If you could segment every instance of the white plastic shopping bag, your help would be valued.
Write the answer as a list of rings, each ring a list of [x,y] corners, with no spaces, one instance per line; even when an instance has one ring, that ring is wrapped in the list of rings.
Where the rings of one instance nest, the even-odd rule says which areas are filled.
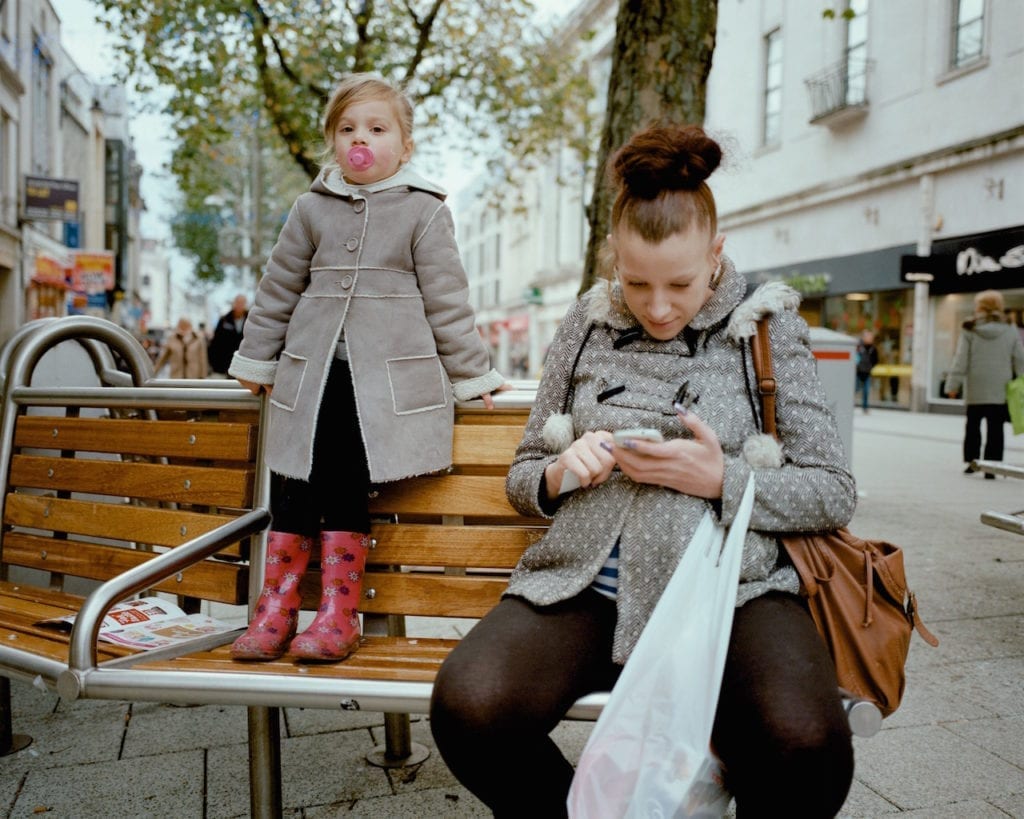
[[[731,800],[721,783],[721,772],[709,746],[733,618],[742,552],[753,502],[754,482],[750,477],[736,517],[727,533],[707,511],[629,658],[584,749],[569,793],[568,808],[571,819],[668,819],[672,817],[722,817]]]

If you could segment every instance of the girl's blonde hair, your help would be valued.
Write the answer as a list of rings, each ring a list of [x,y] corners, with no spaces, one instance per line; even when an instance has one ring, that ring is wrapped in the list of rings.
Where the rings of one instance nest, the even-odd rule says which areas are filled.
[[[353,104],[371,100],[382,100],[390,104],[393,108],[401,130],[403,142],[411,142],[413,129],[413,106],[405,92],[378,75],[364,72],[347,74],[337,85],[325,107],[322,125],[324,140],[324,149],[321,155],[321,166],[334,164],[334,134],[339,121],[347,108]]]

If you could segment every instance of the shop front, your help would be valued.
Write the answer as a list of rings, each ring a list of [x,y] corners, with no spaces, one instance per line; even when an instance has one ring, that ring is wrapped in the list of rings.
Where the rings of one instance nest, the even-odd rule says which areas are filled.
[[[767,281],[780,280],[797,289],[802,295],[800,312],[811,327],[823,327],[859,339],[865,330],[872,331],[879,354],[879,363],[873,372],[870,399],[874,405],[909,408],[911,399],[912,345],[914,310],[914,287],[900,279],[900,258],[913,251],[913,246],[905,245],[841,257],[814,260],[746,274],[752,286]]]
[[[856,338],[865,330],[872,330],[881,360],[873,372],[871,400],[874,405],[909,408],[911,404],[911,375],[915,367],[925,367],[929,411],[959,411],[960,400],[946,398],[943,389],[963,321],[972,314],[974,293],[991,288],[1003,293],[1009,319],[1017,325],[1024,338],[1024,225],[994,231],[933,241],[930,257],[916,258],[914,245],[903,245],[842,257],[834,257],[746,273],[751,285],[776,279],[790,284],[802,293],[801,313],[811,326],[822,326]],[[928,283],[927,336],[928,361],[913,361],[915,285],[923,280]]]
[[[963,322],[972,316],[974,293],[993,288],[1003,294],[1008,320],[1015,324],[1024,339],[1024,225],[999,230],[933,242],[931,255],[926,262],[913,258],[904,261],[904,280],[927,282],[931,304],[931,333],[929,383],[929,402],[960,404],[959,400],[950,401],[944,397],[944,383],[953,358]]]

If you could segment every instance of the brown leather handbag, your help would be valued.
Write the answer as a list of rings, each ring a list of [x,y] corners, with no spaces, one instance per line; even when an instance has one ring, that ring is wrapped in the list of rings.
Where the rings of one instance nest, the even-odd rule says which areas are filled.
[[[833,658],[840,687],[853,695],[874,702],[886,717],[897,709],[905,689],[905,667],[912,631],[916,630],[929,645],[938,646],[938,640],[919,620],[915,595],[908,590],[901,548],[885,541],[860,539],[844,528],[833,532],[787,534],[779,537],[798,574],[810,613]],[[762,425],[764,432],[775,436],[775,387],[767,318],[760,319],[751,346],[755,374],[762,407]]]

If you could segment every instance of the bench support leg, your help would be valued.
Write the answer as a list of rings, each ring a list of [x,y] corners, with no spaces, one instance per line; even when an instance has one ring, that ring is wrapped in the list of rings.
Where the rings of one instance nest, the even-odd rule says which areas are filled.
[[[377,746],[367,754],[367,761],[376,766],[389,768],[410,766],[421,763],[429,757],[430,751],[426,746],[412,741],[410,719],[409,714],[385,713],[385,744]]]
[[[6,756],[22,750],[32,742],[32,738],[26,735],[14,734],[12,726],[12,713],[10,681],[7,677],[0,677],[0,756]]]
[[[278,708],[260,707],[248,707],[248,713],[250,794],[251,816],[255,819],[280,819],[282,812],[281,771],[280,758],[280,714]]]
[[[385,744],[377,746],[365,756],[369,762],[377,767],[393,768],[410,766],[421,763],[429,757],[430,752],[427,746],[411,741],[411,726],[409,714],[385,713]],[[363,634],[370,634],[406,637],[405,617],[400,615],[363,615]]]

